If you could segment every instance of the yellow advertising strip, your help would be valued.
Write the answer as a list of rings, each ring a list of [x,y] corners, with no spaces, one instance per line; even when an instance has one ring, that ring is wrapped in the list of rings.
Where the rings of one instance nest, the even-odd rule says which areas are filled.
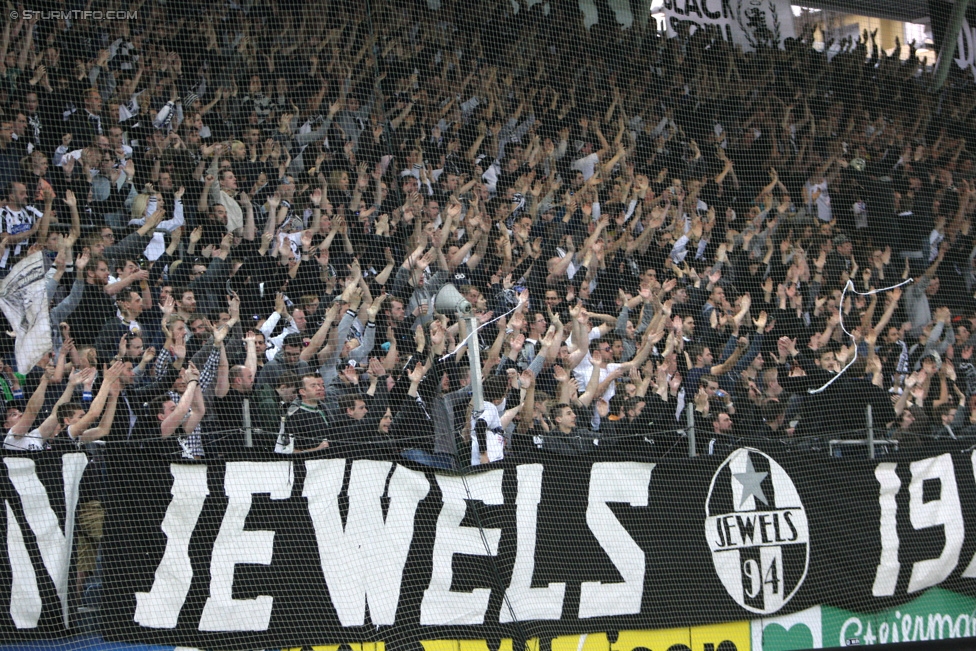
[[[734,622],[695,627],[691,628],[691,634],[692,642],[691,647],[693,651],[749,651],[751,647],[751,624],[747,621]]]
[[[751,651],[751,629],[748,621],[687,628],[681,628],[647,631],[643,630],[619,632],[615,643],[611,644],[605,633],[599,633],[559,637],[552,640],[552,651],[632,651],[638,647],[652,651]]]
[[[744,621],[687,628],[679,628],[650,631],[646,630],[620,631],[615,642],[611,644],[606,633],[597,633],[558,637],[551,640],[551,651],[633,651],[639,648],[644,651],[751,651],[751,628],[749,622]],[[421,640],[424,651],[492,651],[485,639],[466,639],[462,640]],[[369,643],[351,643],[347,645],[354,651],[385,651],[385,642]],[[497,651],[513,651],[512,639],[506,638],[501,640]],[[539,651],[539,639],[533,638],[527,642],[525,651]],[[313,651],[338,651],[339,645],[312,646]],[[282,651],[301,651],[300,647]]]
[[[385,642],[379,641],[381,642],[361,643],[348,643],[347,645],[354,651],[385,651]],[[312,646],[313,651],[337,651],[340,645],[320,645],[318,646]],[[301,651],[301,649],[299,648],[288,651]]]
[[[425,651],[490,651],[486,640],[482,639],[471,639],[469,640],[423,640],[420,642]],[[512,639],[501,639],[498,649],[498,651],[512,651]],[[536,649],[538,648],[538,644],[536,640]]]

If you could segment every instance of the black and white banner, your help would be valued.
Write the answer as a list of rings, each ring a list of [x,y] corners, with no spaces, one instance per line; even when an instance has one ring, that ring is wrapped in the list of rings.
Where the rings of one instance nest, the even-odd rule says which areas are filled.
[[[83,453],[55,454],[5,453],[0,471],[0,499],[3,503],[0,518],[6,554],[0,554],[0,637],[13,634],[42,637],[64,633],[68,612],[68,596],[75,513],[80,482],[89,460]]]
[[[976,6],[971,5],[967,10],[964,20],[957,38],[953,61],[961,69],[967,71],[976,78]],[[934,43],[940,55],[947,50],[945,40],[953,4],[942,0],[929,0],[929,10]]]
[[[782,47],[785,40],[795,36],[791,3],[786,0],[664,0],[663,12],[665,17],[668,36],[686,36],[700,30],[710,32],[717,38],[735,43],[748,51],[766,47]]]
[[[407,643],[431,639],[520,639],[612,630],[669,628],[787,615],[823,603],[863,613],[894,607],[937,585],[963,595],[976,593],[976,453],[904,454],[872,462],[801,455],[777,456],[742,447],[726,457],[628,460],[609,450],[587,457],[540,456],[485,466],[465,475],[439,474],[414,466],[370,459],[272,458],[209,465],[127,455],[124,449],[109,450],[101,635],[112,640],[210,648],[265,648],[380,640]],[[66,456],[4,458],[5,537],[11,558],[0,569],[4,635],[60,624],[66,544],[65,492],[71,504],[76,464]]]

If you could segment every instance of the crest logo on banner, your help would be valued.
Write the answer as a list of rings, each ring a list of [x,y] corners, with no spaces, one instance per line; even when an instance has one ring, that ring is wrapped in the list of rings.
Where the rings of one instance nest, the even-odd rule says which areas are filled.
[[[809,566],[809,531],[806,513],[794,484],[784,469],[768,455],[752,448],[740,448],[729,455],[713,476],[706,501],[705,533],[716,572],[731,597],[746,610],[759,614],[775,614],[790,600],[803,583]]]
[[[783,40],[783,28],[776,3],[771,1],[764,3],[758,0],[738,0],[736,8],[736,20],[745,37],[752,48],[756,49],[762,46],[771,47],[780,47]]]

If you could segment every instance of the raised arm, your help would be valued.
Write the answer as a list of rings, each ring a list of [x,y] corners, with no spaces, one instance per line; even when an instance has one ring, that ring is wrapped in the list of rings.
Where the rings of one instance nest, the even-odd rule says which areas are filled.
[[[215,339],[214,346],[219,347],[219,357],[216,380],[214,387],[214,395],[218,398],[225,398],[229,391],[229,365],[226,353],[226,348],[222,340],[218,343],[216,339],[219,332],[229,330],[224,326],[215,331]]]
[[[883,314],[874,328],[877,333],[882,333],[892,317],[897,307],[897,305],[902,295],[902,288],[897,288],[892,290],[890,294],[891,298]]]
[[[65,191],[64,202],[68,205],[71,219],[71,227],[69,237],[73,237],[75,241],[81,236],[80,216],[77,207],[77,200],[75,194],[69,189]]]
[[[534,419],[530,416],[534,413],[535,395],[535,377],[531,372],[525,371],[521,377],[522,384],[527,386],[521,410],[526,412],[530,417],[521,418],[517,429],[517,433],[524,434],[528,431]]]
[[[745,352],[749,345],[749,339],[746,337],[741,337],[738,341],[735,349],[731,355],[723,362],[710,368],[710,373],[714,375],[722,375],[734,368],[736,363]]]
[[[199,390],[199,373],[191,363],[185,371],[185,378],[187,382],[187,386],[176,407],[161,423],[161,437],[165,439],[173,435],[182,423],[185,431],[190,419],[188,415],[196,394]],[[196,422],[188,431],[192,432],[202,415],[196,417]]]
[[[302,351],[300,355],[300,360],[309,361],[315,357],[324,344],[337,315],[340,307],[336,302],[328,310],[322,324],[313,336],[308,345]]]
[[[83,435],[86,430],[96,421],[101,414],[107,402],[111,390],[123,372],[124,368],[123,362],[119,361],[112,364],[105,373],[101,387],[87,412],[76,422],[67,427],[67,433],[72,440]],[[52,411],[53,425],[57,426],[57,407]],[[66,392],[65,402],[70,401],[71,395]]]
[[[103,410],[101,418],[97,427],[85,430],[80,436],[80,440],[85,443],[101,439],[110,433],[114,420],[118,399],[121,389],[121,384],[117,381],[111,384],[107,401]]]
[[[43,404],[50,378],[47,372],[41,378],[38,385],[27,404],[24,411],[18,420],[8,432],[16,438],[21,438],[30,431],[34,421]],[[69,378],[69,386],[73,389]]]
[[[190,416],[187,418],[183,425],[185,433],[189,434],[193,432],[203,418],[206,412],[204,397],[204,391],[202,387],[198,387],[198,390],[194,393]]]
[[[247,350],[244,364],[245,368],[251,370],[251,377],[257,378],[257,364],[256,339],[253,332],[248,332],[244,339]]]
[[[605,361],[598,364],[594,362],[589,380],[586,386],[584,393],[579,396],[579,402],[585,406],[589,406],[597,395],[603,395],[598,393],[599,389],[601,370],[606,367]]]

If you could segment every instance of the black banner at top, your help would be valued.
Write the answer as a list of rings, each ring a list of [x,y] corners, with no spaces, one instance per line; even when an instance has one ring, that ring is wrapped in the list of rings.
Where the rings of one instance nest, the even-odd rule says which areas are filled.
[[[121,449],[109,453],[103,568],[102,635],[113,640],[211,648],[281,647],[377,640],[403,646],[427,639],[526,639],[587,632],[671,628],[783,615],[823,603],[863,613],[894,607],[937,585],[972,596],[976,593],[976,529],[976,455],[964,453],[906,453],[871,462],[802,455],[773,455],[742,447],[726,457],[632,460],[606,450],[584,457],[542,455],[490,465],[464,475],[442,474],[380,460],[274,457],[215,464],[129,456]],[[5,476],[2,490],[17,518],[42,602],[38,626],[58,621],[58,595],[40,549],[44,530],[20,515],[24,509],[23,475],[18,488]],[[12,624],[13,588],[8,564],[0,574],[4,638],[25,630]],[[51,480],[46,493],[58,502],[56,482]],[[5,518],[3,536],[17,536]]]
[[[953,58],[956,65],[963,70],[969,70],[976,78],[976,6],[971,4],[967,9],[965,19],[956,42],[956,47]],[[929,0],[928,5],[934,44],[937,51],[942,54],[948,44],[944,41],[948,30],[953,4],[944,0]]]

